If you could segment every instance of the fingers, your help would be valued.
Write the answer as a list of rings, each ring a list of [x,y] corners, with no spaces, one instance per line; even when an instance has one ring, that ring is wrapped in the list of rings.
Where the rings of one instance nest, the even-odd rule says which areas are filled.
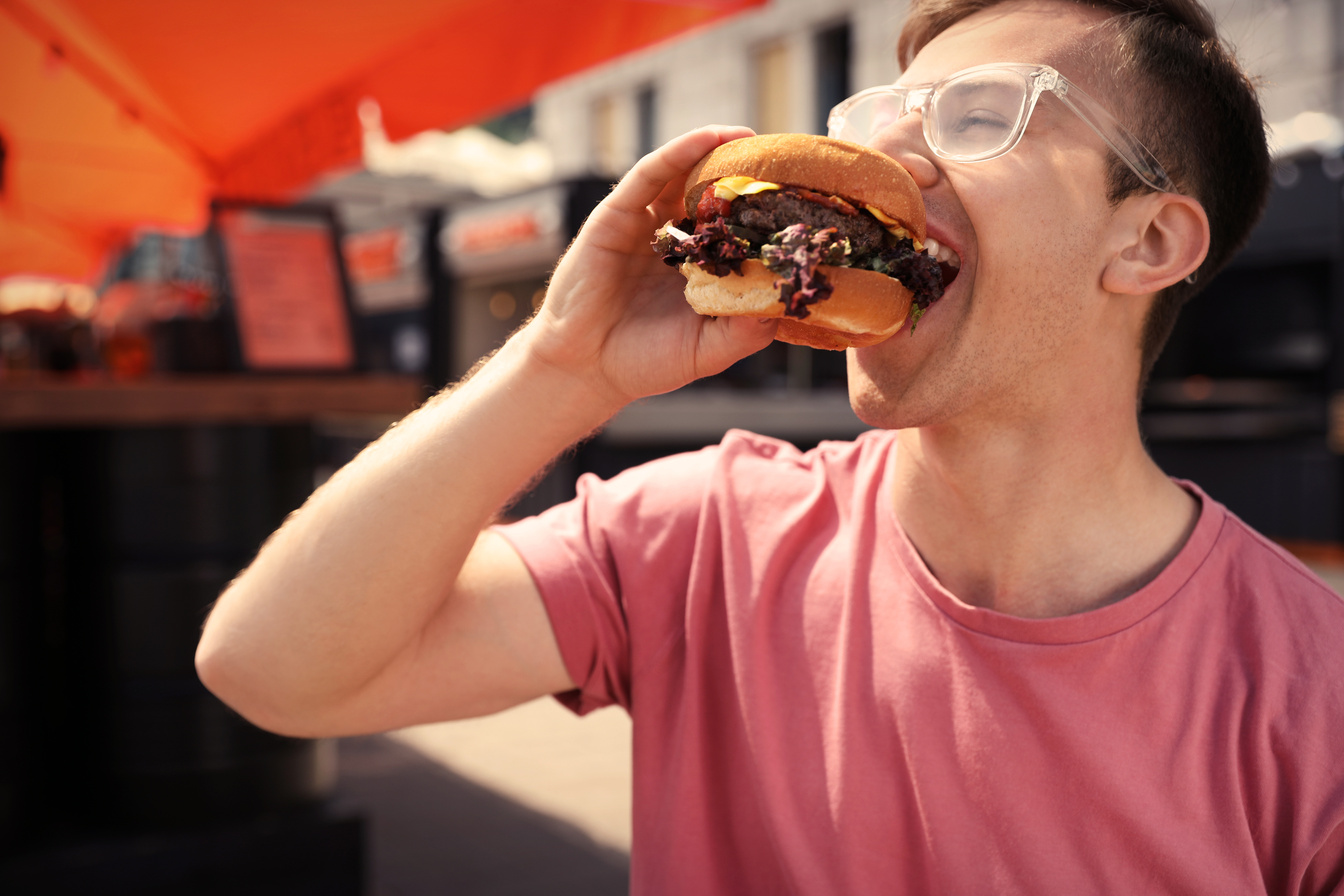
[[[702,377],[722,372],[732,364],[766,347],[775,337],[779,323],[779,318],[759,318],[744,316],[727,316],[716,318],[702,318],[700,340],[696,361],[696,378]]]
[[[675,138],[642,158],[611,192],[608,202],[619,210],[633,212],[642,211],[659,199],[668,186],[684,176],[702,157],[718,146],[731,140],[754,135],[752,130],[746,127],[713,125],[704,127]]]

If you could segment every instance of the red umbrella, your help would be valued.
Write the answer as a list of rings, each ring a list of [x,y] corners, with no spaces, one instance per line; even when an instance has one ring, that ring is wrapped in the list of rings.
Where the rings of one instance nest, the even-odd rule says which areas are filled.
[[[544,83],[766,0],[509,0],[0,0],[0,277],[26,272],[84,280],[95,275],[104,256],[140,228],[199,229],[211,197],[283,200],[293,197],[317,175],[358,161],[362,144],[357,105],[366,97],[378,101],[389,138],[400,139],[428,128],[454,128],[522,104]]]

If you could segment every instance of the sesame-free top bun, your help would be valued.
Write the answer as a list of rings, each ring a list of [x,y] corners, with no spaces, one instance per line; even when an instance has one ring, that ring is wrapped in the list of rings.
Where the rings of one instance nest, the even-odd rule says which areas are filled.
[[[756,179],[842,197],[875,207],[901,223],[922,242],[926,236],[924,205],[917,186],[906,169],[893,159],[878,151],[855,143],[815,135],[799,134],[768,134],[730,141],[711,151],[692,168],[686,181],[685,204],[688,216],[693,217],[703,189],[721,177],[746,175]]]
[[[909,312],[912,295],[898,280],[873,271],[825,265],[819,267],[835,288],[829,298],[808,306],[809,314],[804,320],[785,316],[779,290],[775,285],[777,277],[758,260],[745,260],[741,266],[742,273],[718,277],[689,262],[682,263],[678,269],[686,279],[685,297],[695,312],[712,316],[752,316],[762,318],[781,317],[776,340],[822,349],[839,350],[876,344],[894,335],[904,322]]]

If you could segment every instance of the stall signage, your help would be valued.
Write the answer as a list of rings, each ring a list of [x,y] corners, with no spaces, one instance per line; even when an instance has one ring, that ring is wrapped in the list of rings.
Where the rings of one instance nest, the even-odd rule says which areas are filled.
[[[504,270],[552,264],[564,248],[563,219],[565,192],[554,187],[520,196],[485,203],[455,212],[444,229],[442,243],[448,265],[459,273],[476,273],[488,270]]]
[[[522,210],[468,223],[459,233],[458,250],[465,253],[478,253],[498,251],[537,240],[542,231],[536,210]]]
[[[349,275],[355,283],[362,284],[393,279],[401,275],[403,266],[404,244],[407,236],[402,228],[390,227],[368,232],[347,234],[343,242],[343,249]]]

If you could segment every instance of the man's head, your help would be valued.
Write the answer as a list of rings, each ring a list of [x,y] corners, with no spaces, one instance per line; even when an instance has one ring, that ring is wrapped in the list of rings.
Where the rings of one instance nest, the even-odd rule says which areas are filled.
[[[1152,152],[1180,191],[1199,200],[1208,215],[1210,232],[1209,250],[1192,283],[1184,280],[1161,290],[1144,324],[1141,349],[1141,376],[1145,379],[1172,330],[1179,308],[1220,270],[1244,243],[1264,207],[1269,188],[1270,168],[1262,115],[1254,87],[1217,36],[1215,23],[1198,0],[1073,0],[1108,16],[1073,47],[1064,61],[1090,74],[1090,83],[1104,86],[1097,98]],[[897,45],[901,66],[908,66],[921,49],[955,23],[1008,0],[914,0]],[[1124,161],[1115,155],[1109,159],[1108,196],[1113,205],[1132,195],[1150,190]]]
[[[875,92],[914,97],[916,102],[870,118],[851,137],[893,157],[911,173],[925,201],[928,235],[960,263],[959,272],[919,323],[918,333],[852,352],[848,359],[851,403],[861,420],[875,426],[956,433],[994,433],[1000,444],[1012,431],[1035,441],[1073,442],[1084,432],[1113,445],[1124,439],[1118,428],[1133,429],[1135,392],[1142,374],[1139,346],[1153,297],[1196,271],[1208,251],[1209,225],[1201,202],[1179,192],[1148,189],[1112,203],[1110,170],[1117,148],[1155,183],[1162,183],[1160,160],[1148,164],[1120,114],[1095,113],[1108,105],[1111,83],[1091,70],[1099,35],[1112,14],[1072,0],[1002,0],[952,22],[922,44],[895,85]],[[986,69],[1019,74],[1031,87],[1008,78],[990,87],[961,90],[962,80]],[[1084,91],[1095,102],[1078,101]]]

